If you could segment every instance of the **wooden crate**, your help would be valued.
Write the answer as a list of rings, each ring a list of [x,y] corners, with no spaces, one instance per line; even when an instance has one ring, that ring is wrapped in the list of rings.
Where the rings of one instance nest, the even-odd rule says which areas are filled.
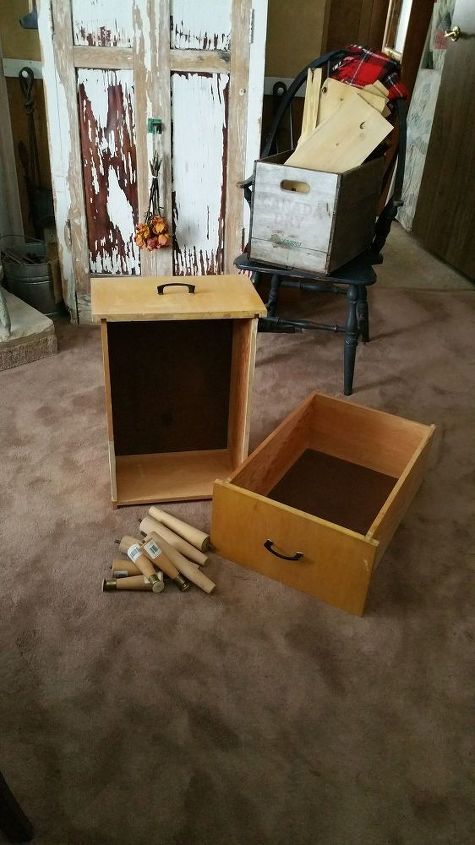
[[[286,152],[255,162],[250,235],[250,259],[282,267],[329,274],[371,246],[385,163],[382,157],[340,174],[296,168],[282,164],[290,154]]]
[[[118,505],[211,498],[214,478],[225,476],[238,467],[248,453],[250,398],[254,368],[257,319],[265,314],[265,308],[247,276],[193,276],[190,293],[183,277],[100,277],[92,280],[92,312],[95,320],[101,320],[112,495],[113,504]],[[171,283],[182,287],[166,286],[161,296],[157,292],[157,286]]]
[[[422,480],[434,427],[315,393],[286,418],[282,423],[226,481],[216,481],[213,494],[212,543],[221,556],[317,597],[332,605],[359,615],[363,612],[372,575]]]

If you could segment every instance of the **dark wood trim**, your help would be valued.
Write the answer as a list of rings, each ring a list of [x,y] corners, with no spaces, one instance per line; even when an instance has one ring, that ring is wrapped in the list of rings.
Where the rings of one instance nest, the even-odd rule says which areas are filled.
[[[434,4],[434,0],[413,0],[413,5],[411,10],[402,61],[402,80],[408,89],[411,96],[414,87],[433,10]]]

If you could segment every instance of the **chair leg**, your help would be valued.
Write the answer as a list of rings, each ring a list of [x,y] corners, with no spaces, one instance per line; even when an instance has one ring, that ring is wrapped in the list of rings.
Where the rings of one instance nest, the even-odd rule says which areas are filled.
[[[13,795],[1,773],[0,774],[0,829],[11,843],[19,843],[28,842],[32,840],[34,836],[34,831],[33,827]]]
[[[358,337],[357,309],[358,301],[358,287],[354,285],[349,285],[347,295],[347,316],[345,329],[344,348],[344,395],[351,395],[352,391],[354,370]]]
[[[267,313],[268,317],[275,317],[277,309],[279,292],[280,284],[280,278],[279,274],[273,274],[271,278],[271,283],[268,301],[266,302]]]
[[[257,289],[260,282],[260,273],[256,270],[252,275],[251,280],[253,285],[255,289]]]
[[[367,290],[365,286],[361,286],[358,291],[359,294],[357,304],[357,316],[359,332],[362,340],[366,343],[370,341],[369,330],[369,320],[367,296]]]

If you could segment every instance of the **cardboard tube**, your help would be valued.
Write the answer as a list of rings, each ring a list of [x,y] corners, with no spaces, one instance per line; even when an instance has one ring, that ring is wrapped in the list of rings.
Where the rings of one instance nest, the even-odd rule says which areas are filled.
[[[205,565],[208,561],[207,557],[193,545],[150,516],[146,516],[140,523],[140,530],[142,534],[146,535],[153,531],[161,538],[187,558],[198,565]]]
[[[143,551],[140,541],[129,535],[125,535],[121,540],[119,546],[120,551],[126,554],[131,561],[135,564],[140,571],[149,581],[152,585],[152,588],[160,592],[163,588],[163,583],[156,572],[153,564],[149,557]]]
[[[162,542],[158,536],[147,535],[142,546],[143,554],[146,555],[152,566],[154,565],[160,569],[172,579],[181,591],[189,590],[189,584],[182,576],[176,567],[171,561],[167,554],[163,551]],[[194,568],[192,564],[190,568]]]
[[[149,510],[149,515],[186,540],[202,552],[206,551],[209,547],[210,543],[210,539],[209,535],[193,527],[188,524],[155,506],[151,506]]]
[[[102,592],[127,590],[132,591],[148,591],[159,592],[155,589],[153,589],[152,584],[141,574],[115,579],[104,579],[102,583]],[[162,590],[164,589],[164,585],[162,581]]]
[[[141,573],[140,569],[133,563],[128,559],[122,558],[115,558],[111,566],[113,577],[114,578],[136,575],[142,574]],[[120,575],[117,573],[125,573]]]
[[[214,590],[215,584],[202,571],[197,568],[181,554],[178,550],[173,548],[164,540],[159,537],[154,531],[144,539],[145,546],[151,541],[161,545],[162,550],[182,574],[186,576],[189,580],[208,594]]]

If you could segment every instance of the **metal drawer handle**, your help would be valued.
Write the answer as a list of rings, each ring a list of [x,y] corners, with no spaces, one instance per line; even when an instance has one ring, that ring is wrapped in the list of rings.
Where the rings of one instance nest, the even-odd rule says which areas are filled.
[[[273,542],[271,539],[267,539],[264,544],[264,547],[274,555],[279,558],[289,561],[298,561],[303,557],[303,553],[297,552],[291,556],[285,555],[280,553],[273,548]]]
[[[189,294],[194,294],[195,290],[195,285],[191,284],[175,282],[170,282],[157,286],[157,294],[162,295],[164,294],[164,288],[172,286],[187,287]]]

